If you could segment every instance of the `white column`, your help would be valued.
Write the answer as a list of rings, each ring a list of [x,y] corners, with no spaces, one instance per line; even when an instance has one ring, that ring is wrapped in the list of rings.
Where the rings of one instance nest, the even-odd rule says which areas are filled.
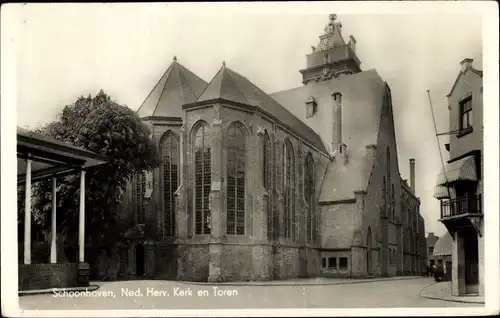
[[[50,255],[51,263],[57,263],[57,251],[56,247],[57,233],[56,216],[57,202],[57,197],[56,178],[55,175],[52,179],[52,213],[51,236],[51,253]]]
[[[79,262],[82,263],[84,262],[85,237],[85,171],[83,170],[81,171],[80,186],[80,190],[79,223]]]
[[[25,214],[24,235],[24,264],[31,264],[31,160],[27,158],[26,163],[26,168],[25,191]]]

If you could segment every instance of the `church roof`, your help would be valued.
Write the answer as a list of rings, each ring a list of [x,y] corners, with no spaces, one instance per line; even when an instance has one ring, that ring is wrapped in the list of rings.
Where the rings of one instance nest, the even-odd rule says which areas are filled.
[[[197,103],[210,101],[219,99],[255,107],[272,116],[277,122],[281,122],[289,129],[300,135],[314,146],[321,151],[326,152],[325,145],[317,133],[288,110],[277,102],[248,79],[223,65],[223,66],[208,85],[197,101]]]
[[[137,112],[140,118],[151,117],[182,117],[182,105],[188,103],[194,102],[199,97],[206,87],[207,83],[185,67],[178,63],[176,57],[174,60],[139,108]]]
[[[340,77],[326,81],[310,84],[286,91],[270,94],[274,99],[289,110],[298,118],[312,128],[327,142],[331,141],[331,128],[334,120],[331,109],[333,104],[332,94],[338,92],[342,94],[342,142],[347,145],[348,160],[346,165],[339,161],[331,164],[325,178],[320,198],[320,202],[336,201],[354,198],[354,191],[367,189],[368,183],[374,162],[374,157],[367,154],[366,145],[376,145],[381,121],[383,104],[387,91],[387,86],[375,70],[370,70],[359,73]],[[317,102],[317,113],[313,116],[306,119],[305,102],[311,95]]]

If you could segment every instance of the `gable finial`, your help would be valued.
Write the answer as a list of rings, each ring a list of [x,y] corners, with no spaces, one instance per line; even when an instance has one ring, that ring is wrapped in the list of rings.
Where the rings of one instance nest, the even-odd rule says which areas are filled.
[[[177,61],[177,57],[175,55],[173,58],[173,61]]]
[[[224,60],[222,63],[222,67],[225,68],[226,66],[226,64]]]

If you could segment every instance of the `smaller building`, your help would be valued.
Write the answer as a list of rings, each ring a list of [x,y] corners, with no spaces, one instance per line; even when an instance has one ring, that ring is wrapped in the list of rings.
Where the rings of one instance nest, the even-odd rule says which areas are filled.
[[[483,179],[484,172],[483,161],[484,154],[483,143],[483,72],[472,66],[473,60],[466,58],[461,63],[461,68],[448,96],[449,124],[449,143],[445,145],[450,158],[438,176],[435,190],[434,197],[440,201],[441,212],[439,221],[444,224],[453,239],[452,252],[453,259],[452,294],[456,296],[469,295],[484,295],[484,278],[485,274],[484,261],[485,250],[484,246]]]
[[[422,262],[426,257],[426,255],[421,247],[423,241],[425,237],[425,227],[424,220],[420,213],[420,200],[415,193],[415,159],[409,159],[410,169],[410,185],[406,179],[401,180],[401,204],[402,226],[403,255],[402,270],[402,274],[406,276],[415,275],[420,275],[424,273],[425,269]]]
[[[432,267],[434,264],[435,266],[434,248],[439,238],[439,236],[437,236],[432,232],[430,232],[427,237],[426,240],[427,247],[428,263],[427,263],[429,267]]]
[[[433,259],[437,267],[443,267],[444,273],[444,280],[450,281],[452,276],[452,251],[453,239],[448,232],[438,239],[434,247],[433,255]]]

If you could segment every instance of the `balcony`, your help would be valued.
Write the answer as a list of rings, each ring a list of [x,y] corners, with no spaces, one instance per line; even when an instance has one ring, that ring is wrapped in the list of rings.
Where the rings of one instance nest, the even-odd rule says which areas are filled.
[[[441,202],[441,219],[454,218],[452,217],[464,216],[469,214],[474,215],[481,215],[482,211],[481,206],[482,206],[481,199],[481,195],[467,195],[469,196],[464,196],[453,199],[443,200]]]

